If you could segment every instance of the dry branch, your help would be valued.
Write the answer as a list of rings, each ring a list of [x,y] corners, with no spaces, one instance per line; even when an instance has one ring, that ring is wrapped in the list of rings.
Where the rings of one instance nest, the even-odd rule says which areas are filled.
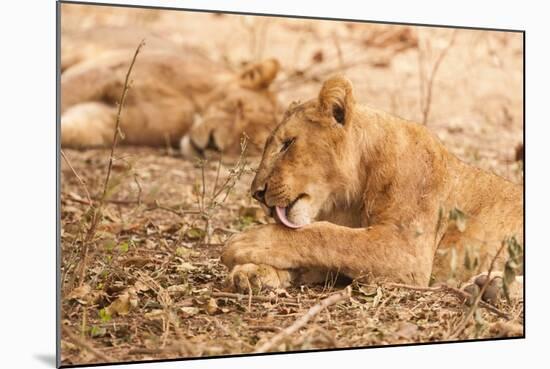
[[[61,148],[61,155],[81,185],[85,191],[88,202],[89,205],[93,204],[92,203],[91,197],[87,186],[83,179],[80,177],[72,165],[70,161]]]
[[[188,215],[196,215],[201,214],[201,210],[179,210],[175,207],[173,207],[162,205],[156,200],[148,202],[143,201],[138,198],[134,200],[126,199],[104,199],[103,203],[110,203],[118,205],[146,205],[147,207],[142,211],[147,211],[162,210],[173,213],[181,217]],[[66,196],[72,201],[86,205],[90,205],[95,206],[97,201],[99,201],[99,198],[93,198],[88,200],[81,198],[78,194],[70,193],[62,193],[62,196]]]
[[[304,302],[310,302],[315,300],[309,299],[287,298],[265,296],[260,296],[252,295],[251,297],[247,293],[247,295],[235,293],[223,292],[212,292],[210,296],[217,298],[227,298],[241,300],[246,300],[250,299],[257,302],[268,302],[275,303],[280,302],[290,304],[298,304]]]
[[[425,80],[425,76],[423,72],[422,61],[422,51],[420,47],[418,48],[419,62],[420,86],[421,94],[422,122],[423,126],[427,124],[431,107],[432,94],[435,77],[437,73],[442,62],[450,49],[454,44],[456,38],[457,30],[454,30],[449,42],[446,46],[442,51],[439,56],[436,60],[429,75],[427,84],[426,86]]]
[[[144,40],[142,40],[137,47],[134,54],[130,65],[126,74],[121,97],[118,103],[118,108],[112,142],[107,173],[104,183],[103,192],[102,196],[100,200],[100,205],[105,200],[113,164],[114,160],[114,151],[118,142],[118,139],[121,133],[120,126],[120,121],[122,109],[124,105],[129,88],[130,76],[137,57],[142,47],[145,45]]]
[[[260,353],[264,353],[269,351],[278,345],[282,340],[296,332],[303,327],[314,317],[327,307],[344,300],[348,300],[351,296],[351,287],[349,286],[342,290],[322,300],[317,304],[311,307],[306,314],[305,314],[288,327],[274,336],[274,337],[260,347],[254,352]]]
[[[129,79],[138,54],[144,45],[144,41],[142,40],[136,49],[126,75],[120,100],[119,100],[115,126],[106,177],[104,182],[103,191],[97,207],[92,207],[93,215],[87,232],[83,244],[82,256],[81,260],[79,278],[79,287],[84,283],[84,276],[86,269],[89,247],[90,243],[94,237],[96,232],[97,226],[101,218],[102,208],[106,198],[111,173],[114,159],[114,150],[115,150],[120,132],[120,117],[129,87]]]
[[[504,241],[501,246],[493,258],[490,264],[485,282],[479,292],[475,297],[474,301],[471,306],[468,312],[462,321],[452,334],[450,335],[449,339],[455,339],[465,328],[467,324],[477,308],[486,289],[491,282],[491,274],[493,270],[496,260],[502,251],[506,244]]]

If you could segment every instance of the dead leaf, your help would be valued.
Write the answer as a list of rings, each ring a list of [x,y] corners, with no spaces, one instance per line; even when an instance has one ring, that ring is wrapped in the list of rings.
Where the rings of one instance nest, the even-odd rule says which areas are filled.
[[[202,239],[205,237],[205,233],[203,229],[197,228],[189,228],[185,233],[185,237],[189,240],[193,241]]]
[[[191,264],[180,259],[180,264],[175,268],[179,271],[187,272],[196,269],[196,267]]]
[[[176,250],[176,255],[180,256],[180,257],[188,259],[190,257],[196,257],[200,256],[200,253],[189,248],[185,247],[177,247]]]
[[[170,293],[184,293],[188,292],[189,288],[189,285],[187,284],[182,284],[178,285],[172,285],[166,288],[166,291]]]
[[[144,314],[144,317],[151,320],[160,320],[165,319],[166,315],[164,310],[160,309],[157,309],[153,310]]]
[[[522,336],[524,333],[524,329],[523,325],[512,322],[496,322],[491,325],[489,329],[491,333],[496,335],[496,337],[507,337]]]
[[[136,257],[131,257],[126,259],[121,262],[125,266],[131,266],[142,267],[149,263],[153,262],[154,261],[150,259],[145,257],[135,256]]]
[[[199,308],[195,307],[181,307],[180,310],[183,314],[183,316],[184,318],[189,317],[195,315],[199,313]]]
[[[77,346],[70,342],[65,340],[61,340],[61,349],[65,352],[71,350],[76,350],[78,349]]]
[[[136,292],[144,292],[150,290],[150,287],[143,282],[139,280],[135,282],[134,287],[136,290]]]
[[[66,298],[69,300],[75,300],[84,305],[90,302],[89,297],[91,291],[91,287],[87,284],[85,284],[81,286],[76,288],[68,294]]]
[[[401,322],[398,327],[398,329],[395,334],[399,337],[407,339],[411,339],[415,336],[418,331],[418,326],[415,324],[408,322]]]
[[[378,306],[383,295],[382,289],[379,287],[378,286],[375,297],[374,298],[372,307],[375,308]]]
[[[162,224],[158,226],[159,229],[162,233],[173,234],[181,230],[182,228],[182,224],[180,223],[172,223],[170,224],[164,225]]]
[[[135,288],[131,287],[118,296],[118,298],[114,301],[105,309],[108,314],[112,316],[119,315],[123,316],[128,314],[132,308],[137,307],[138,303],[138,299]]]
[[[63,213],[71,213],[78,214],[82,212],[80,209],[74,206],[66,205],[64,205],[62,209]]]
[[[206,305],[206,312],[210,315],[212,315],[220,313],[221,311],[217,304],[216,299],[212,298],[211,297],[208,301],[208,302]]]

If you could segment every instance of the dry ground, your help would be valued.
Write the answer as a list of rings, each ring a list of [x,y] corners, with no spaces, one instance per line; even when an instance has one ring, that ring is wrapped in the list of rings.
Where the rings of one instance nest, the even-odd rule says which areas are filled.
[[[233,170],[231,165],[220,166],[215,162],[202,164],[185,161],[169,148],[155,148],[117,147],[113,172],[103,215],[93,235],[86,241],[92,217],[86,190],[97,207],[107,170],[109,150],[63,150],[73,169],[62,159],[61,168],[62,327],[62,363],[73,364],[251,353],[325,297],[344,286],[329,281],[323,286],[299,286],[254,297],[222,294],[227,270],[219,261],[220,251],[227,237],[250,226],[268,221],[250,199],[249,190],[255,159]],[[519,183],[523,181],[523,163],[516,160],[516,146],[522,142],[523,117],[522,104],[522,39],[520,34],[459,30],[376,26],[369,24],[258,18],[145,10],[96,8],[85,10],[79,5],[65,5],[62,14],[63,33],[100,24],[146,26],[178,42],[200,47],[213,59],[233,67],[249,61],[276,55],[284,67],[275,85],[283,105],[316,95],[321,80],[332,72],[342,71],[355,83],[357,100],[428,125],[452,151],[462,159]],[[276,346],[276,350],[297,350],[511,336],[523,334],[523,301],[501,302],[499,308],[510,316],[508,320],[480,307],[463,331],[454,334],[470,309],[456,295],[444,292],[420,291],[355,281],[351,298],[321,312],[311,322]],[[84,187],[74,172],[86,183]]]

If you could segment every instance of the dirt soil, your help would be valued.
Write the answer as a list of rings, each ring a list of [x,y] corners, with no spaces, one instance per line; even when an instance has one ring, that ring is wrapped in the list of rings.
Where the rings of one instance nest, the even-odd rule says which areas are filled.
[[[225,240],[234,233],[268,220],[248,194],[257,159],[248,157],[243,165],[183,161],[173,149],[118,146],[106,200],[95,232],[88,234],[104,186],[110,150],[63,150],[67,160],[61,159],[61,199],[62,363],[66,365],[114,361],[126,361],[251,353],[307,312],[309,308],[344,286],[331,280],[320,286],[296,286],[283,291],[262,292],[257,296],[228,293],[224,284],[228,271],[218,260]],[[516,150],[523,141],[523,45],[522,34],[436,28],[410,27],[278,18],[261,18],[154,10],[97,7],[63,4],[62,31],[68,33],[102,24],[143,26],[179,43],[201,48],[211,59],[234,68],[251,61],[276,56],[284,67],[274,86],[283,105],[315,96],[324,77],[334,72],[343,72],[353,81],[357,100],[415,121],[425,122],[453,153],[465,161],[519,183],[523,182],[523,162],[516,159]],[[288,351],[517,336],[523,335],[523,301],[499,301],[497,308],[510,316],[508,320],[484,308],[478,308],[462,330],[456,332],[471,309],[456,294],[439,291],[418,291],[365,281],[353,281],[351,298],[325,309],[303,327],[284,339],[271,350]],[[95,206],[90,206],[87,191]]]

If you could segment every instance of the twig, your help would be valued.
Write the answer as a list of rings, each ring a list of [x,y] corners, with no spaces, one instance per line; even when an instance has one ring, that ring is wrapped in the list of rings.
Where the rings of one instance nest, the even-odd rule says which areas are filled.
[[[78,174],[72,165],[70,161],[61,148],[61,154],[63,158],[64,159],[71,170],[84,189],[87,198],[90,206],[92,202],[90,194],[86,184],[83,180]]]
[[[449,339],[453,339],[457,337],[461,333],[462,333],[470,319],[476,310],[487,287],[491,281],[491,274],[493,270],[496,260],[506,244],[504,241],[501,246],[492,260],[489,267],[486,280],[479,292],[475,297],[474,301],[471,306],[468,312],[462,321],[452,334],[450,335]]]
[[[129,78],[137,57],[142,46],[144,46],[144,41],[142,40],[136,49],[132,60],[126,75],[122,93],[120,100],[118,104],[118,108],[115,127],[114,131],[106,177],[104,183],[102,196],[97,207],[93,208],[93,215],[86,235],[83,244],[82,256],[81,261],[79,277],[79,286],[83,285],[87,261],[90,242],[91,242],[95,234],[97,226],[101,218],[102,208],[106,197],[114,159],[114,152],[120,132],[120,119],[121,113],[129,87]]]
[[[196,196],[197,205],[199,209],[199,213],[204,221],[204,236],[202,240],[205,244],[209,244],[212,233],[212,220],[215,209],[226,201],[230,193],[246,170],[246,153],[248,141],[246,134],[243,134],[243,138],[241,141],[241,151],[237,162],[230,170],[224,182],[218,187],[220,171],[222,164],[222,157],[220,156],[214,184],[211,193],[208,199],[207,189],[205,171],[205,165],[209,162],[206,160],[201,160],[199,163],[201,169],[202,191],[198,188],[194,192]]]
[[[102,196],[100,202],[102,204],[106,196],[114,159],[114,151],[116,147],[121,131],[120,130],[120,120],[122,109],[124,105],[129,87],[129,79],[134,65],[137,57],[142,47],[145,45],[144,40],[142,40],[139,44],[136,49],[130,65],[126,74],[122,94],[120,100],[118,103],[118,109],[116,117],[116,121],[115,126],[111,148],[107,173],[104,183]]]
[[[100,351],[95,348],[89,343],[72,332],[65,326],[63,326],[63,333],[72,341],[77,345],[86,350],[92,354],[99,359],[106,363],[111,363],[115,361],[115,360],[106,354]]]
[[[384,285],[387,287],[400,288],[418,291],[427,292],[438,292],[449,293],[453,294],[458,297],[465,301],[472,296],[466,292],[456,288],[443,284],[436,287],[426,287],[418,286],[396,283],[388,283]],[[510,320],[511,316],[492,305],[483,301],[479,301],[479,306],[484,308],[500,317]]]
[[[201,214],[201,212],[197,210],[179,210],[169,207],[161,205],[155,200],[152,204],[148,204],[149,207],[143,211],[149,211],[157,209],[166,211],[171,212],[182,217],[185,215],[194,214]]]
[[[202,187],[202,191],[200,205],[200,209],[204,214],[205,194],[206,189],[205,178],[205,166],[206,162],[204,161],[203,160],[201,167],[201,171]]]
[[[258,353],[263,353],[267,352],[275,347],[285,338],[296,332],[303,327],[314,317],[324,309],[341,301],[348,300],[351,296],[351,287],[349,286],[342,290],[322,300],[317,304],[311,307],[306,314],[305,314],[288,327],[277,334],[255,351]]]
[[[268,302],[275,303],[279,302],[291,304],[299,304],[303,302],[311,302],[315,300],[309,299],[287,298],[277,297],[263,296],[251,295],[253,296],[243,294],[224,292],[212,292],[210,297],[223,298],[227,298],[241,300],[247,300],[247,302],[250,297],[253,301],[260,302]]]
[[[212,206],[212,201],[214,200],[218,184],[219,180],[220,172],[222,164],[222,156],[223,156],[220,152],[220,158],[219,156],[218,164],[216,172],[216,175],[212,192],[212,198],[210,206]]]
[[[248,307],[248,312],[251,312],[252,310],[252,299],[253,293],[251,285],[249,280],[248,278],[246,279],[248,290],[248,304],[247,309]]]
[[[122,199],[105,199],[103,203],[110,203],[120,205],[145,205],[149,206],[142,211],[162,210],[174,213],[175,214],[181,216],[193,214],[194,215],[202,213],[198,210],[179,210],[175,208],[159,204],[157,200],[150,202],[144,202],[139,199],[132,200]],[[66,196],[72,201],[87,205],[94,205],[94,201],[100,201],[96,198],[91,199],[92,203],[88,200],[78,197],[77,198],[78,194],[66,193],[61,194]]]
[[[426,94],[424,100],[424,92],[422,87],[425,76],[422,67],[420,66],[421,56],[421,50],[419,47],[419,66],[421,81],[421,96],[422,112],[423,116],[422,120],[422,124],[425,125],[427,124],[430,111],[431,107],[432,93],[434,80],[438,70],[443,60],[454,43],[456,38],[457,30],[454,30],[450,40],[446,47],[442,51],[439,56],[436,60],[432,68],[427,86]]]
[[[381,303],[377,306],[374,314],[372,318],[373,320],[377,320],[379,315],[382,310],[394,296],[395,295],[391,294]]]
[[[256,325],[258,326],[248,326],[249,331],[250,330],[259,331],[265,331],[280,332],[282,329],[280,327],[272,326],[260,325]]]
[[[134,181],[136,184],[138,188],[137,202],[139,206],[140,204],[141,206],[141,201],[142,189],[141,185],[139,182],[137,173],[134,173]]]

